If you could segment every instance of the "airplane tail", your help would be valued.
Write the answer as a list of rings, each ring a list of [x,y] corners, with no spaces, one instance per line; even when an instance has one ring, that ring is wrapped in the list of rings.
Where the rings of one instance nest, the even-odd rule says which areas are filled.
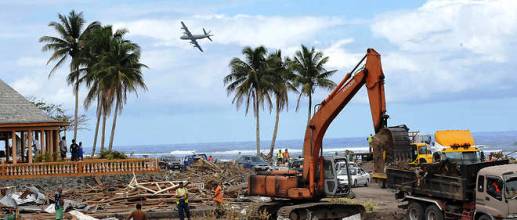
[[[210,31],[207,32],[203,27],[203,31],[206,37],[211,41],[213,40],[209,37],[212,36],[214,36],[210,34]]]

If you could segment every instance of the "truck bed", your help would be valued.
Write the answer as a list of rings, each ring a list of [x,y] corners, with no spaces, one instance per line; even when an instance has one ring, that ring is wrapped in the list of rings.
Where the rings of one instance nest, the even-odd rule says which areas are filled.
[[[457,174],[445,173],[447,174],[438,173],[433,170],[438,164],[431,164],[421,167],[425,170],[429,170],[428,174],[423,177],[421,177],[420,184],[417,184],[416,172],[413,170],[405,170],[390,168],[386,169],[388,187],[396,189],[412,195],[426,196],[459,201],[474,201],[476,177],[479,170],[486,167],[499,165],[508,164],[508,160],[501,160],[499,161],[486,162],[464,165],[459,165]]]

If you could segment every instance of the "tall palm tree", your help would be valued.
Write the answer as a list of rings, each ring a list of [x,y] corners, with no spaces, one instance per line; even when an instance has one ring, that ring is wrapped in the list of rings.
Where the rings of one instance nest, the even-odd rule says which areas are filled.
[[[101,148],[101,152],[104,151],[105,135],[105,127],[107,118],[111,111],[112,101],[108,93],[106,95],[108,85],[102,80],[103,78],[102,74],[99,70],[99,64],[102,56],[110,51],[112,39],[114,37],[123,37],[120,35],[113,35],[111,26],[106,26],[104,27],[100,27],[93,30],[89,33],[85,42],[85,49],[81,51],[83,54],[80,61],[81,65],[79,72],[82,72],[81,82],[85,82],[89,89],[83,105],[87,108],[97,99],[96,113],[97,119],[92,148],[92,157],[95,155],[98,137],[99,125],[102,118]]]
[[[140,89],[147,90],[143,77],[142,69],[148,67],[140,62],[140,47],[136,44],[128,40],[114,38],[114,41],[112,45],[112,49],[102,61],[106,63],[104,71],[105,73],[105,78],[110,86],[115,104],[114,114],[109,146],[109,151],[112,151],[113,144],[117,119],[117,117],[121,112],[127,100],[128,93],[134,93],[138,95],[137,91]]]
[[[275,123],[269,152],[267,156],[269,160],[273,155],[274,150],[278,131],[280,116],[281,111],[288,107],[288,91],[297,91],[295,86],[293,85],[292,81],[294,77],[293,73],[287,64],[290,62],[289,58],[283,59],[281,51],[278,50],[268,55],[267,62],[268,72],[272,77],[273,82],[272,83],[271,93],[275,96]]]
[[[235,93],[232,103],[236,104],[238,109],[244,102],[246,107],[246,115],[248,112],[251,101],[252,102],[256,125],[256,145],[257,155],[260,155],[260,107],[264,107],[265,103],[270,111],[272,104],[270,95],[268,92],[272,85],[272,77],[267,74],[267,68],[266,60],[267,48],[260,46],[256,48],[246,47],[241,51],[245,59],[233,58],[230,62],[229,66],[232,72],[224,78],[224,84],[228,86],[226,88],[228,95],[231,93]]]
[[[113,32],[111,26],[106,26],[92,32],[91,40],[88,45],[90,54],[89,58],[84,60],[86,68],[84,69],[87,73],[84,78],[90,86],[90,90],[85,101],[91,102],[95,99],[99,100],[97,122],[100,121],[101,110],[103,121],[101,143],[101,151],[104,150],[106,119],[110,115],[113,104],[115,105],[113,121],[108,150],[112,151],[118,113],[120,114],[127,99],[128,93],[135,92],[140,88],[146,90],[147,88],[143,79],[142,69],[146,67],[144,64],[140,63],[140,49],[138,45],[128,40],[124,39],[124,35],[128,32],[124,29]]]
[[[40,42],[45,44],[42,49],[44,51],[53,51],[53,52],[47,63],[56,62],[56,63],[49,74],[49,77],[70,58],[70,73],[76,72],[79,67],[79,57],[81,53],[83,43],[88,32],[100,25],[99,22],[93,22],[84,27],[85,23],[82,12],[77,13],[77,12],[73,10],[67,15],[58,14],[59,22],[50,22],[49,26],[53,28],[57,33],[58,37],[50,36],[44,36],[39,39]],[[74,119],[74,139],[77,139],[78,119],[78,114],[79,90],[80,84],[78,75],[69,75],[67,82],[74,87],[75,100]]]
[[[296,110],[297,109],[298,111],[300,102],[302,96],[307,96],[309,100],[308,107],[308,115],[307,124],[312,116],[312,96],[316,88],[321,87],[329,90],[335,87],[336,85],[329,77],[333,75],[337,70],[327,70],[324,66],[328,61],[328,57],[324,57],[323,53],[314,49],[314,46],[310,49],[303,45],[301,45],[301,49],[295,53],[294,59],[291,65],[295,74],[295,86],[300,88],[300,93],[298,97]]]

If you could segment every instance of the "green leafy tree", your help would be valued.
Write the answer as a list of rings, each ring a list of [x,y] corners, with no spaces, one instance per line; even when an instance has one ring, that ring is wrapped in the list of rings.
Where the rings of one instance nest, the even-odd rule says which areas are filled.
[[[333,81],[329,79],[337,70],[327,70],[324,66],[328,61],[328,57],[325,57],[322,52],[316,51],[313,46],[310,50],[305,46],[301,44],[301,50],[297,51],[291,64],[295,74],[294,83],[297,88],[299,88],[300,93],[298,97],[296,110],[297,109],[298,111],[300,102],[302,96],[307,96],[309,101],[308,104],[308,115],[307,124],[312,116],[312,95],[318,87],[327,89],[329,90],[335,87],[336,85]]]
[[[87,45],[89,55],[83,61],[85,68],[83,69],[86,73],[82,80],[85,80],[90,89],[84,104],[89,105],[93,100],[97,99],[98,105],[98,112],[97,122],[101,111],[103,116],[103,121],[101,145],[101,151],[104,150],[104,142],[106,118],[110,114],[112,106],[115,106],[108,151],[112,151],[117,121],[117,116],[121,113],[124,106],[130,93],[137,93],[138,89],[142,89],[147,90],[143,77],[142,69],[147,67],[140,62],[140,48],[137,44],[125,39],[124,35],[128,32],[124,29],[113,32],[112,26],[105,26],[92,32],[86,45]]]
[[[280,50],[278,50],[268,55],[267,60],[267,71],[271,76],[272,82],[272,86],[270,89],[270,93],[274,96],[275,100],[275,121],[273,133],[270,147],[269,152],[267,156],[268,160],[272,158],[276,142],[278,132],[280,117],[280,112],[288,108],[288,95],[289,91],[293,91],[298,92],[292,81],[294,79],[294,75],[291,69],[287,64],[292,61],[287,58],[284,59]]]
[[[250,104],[252,105],[256,123],[256,145],[257,155],[260,155],[260,108],[266,105],[270,111],[272,104],[269,90],[272,86],[272,77],[268,74],[266,60],[267,48],[260,46],[256,48],[246,47],[241,51],[244,56],[244,60],[237,58],[233,58],[230,62],[229,66],[231,71],[223,80],[228,94],[234,93],[234,97],[232,103],[236,104],[237,109],[244,103],[247,115]]]
[[[58,14],[59,21],[55,22],[50,22],[49,26],[56,30],[57,36],[44,36],[39,39],[40,42],[45,44],[42,49],[44,51],[52,51],[52,54],[47,63],[56,62],[49,75],[49,77],[60,67],[64,65],[67,59],[70,59],[70,74],[68,77],[67,82],[74,87],[75,100],[74,119],[73,121],[74,125],[74,139],[76,139],[79,119],[78,107],[79,99],[79,89],[80,85],[79,76],[71,74],[76,72],[79,67],[79,59],[86,34],[100,24],[97,22],[93,22],[85,26],[85,21],[82,12],[77,13],[76,11],[72,10],[68,15]]]
[[[66,112],[62,105],[49,103],[41,99],[38,99],[34,97],[27,97],[27,101],[28,100],[32,103],[38,108],[44,112],[51,118],[58,121],[65,122],[69,125],[72,124],[76,124],[73,122],[74,118],[71,115]],[[87,129],[86,125],[88,120],[87,116],[83,114],[81,114],[78,119],[78,129],[80,130]],[[67,125],[66,130],[70,130],[74,127],[68,126]]]

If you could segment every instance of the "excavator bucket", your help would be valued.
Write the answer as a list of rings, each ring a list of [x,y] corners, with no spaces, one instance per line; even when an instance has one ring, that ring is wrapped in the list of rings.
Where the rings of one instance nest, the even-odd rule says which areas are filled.
[[[401,125],[392,127],[380,129],[374,137],[371,145],[373,153],[374,167],[374,174],[385,174],[385,167],[388,165],[396,166],[400,167],[409,165],[413,158],[413,149],[410,145],[409,135],[408,133],[409,129],[405,125]]]

